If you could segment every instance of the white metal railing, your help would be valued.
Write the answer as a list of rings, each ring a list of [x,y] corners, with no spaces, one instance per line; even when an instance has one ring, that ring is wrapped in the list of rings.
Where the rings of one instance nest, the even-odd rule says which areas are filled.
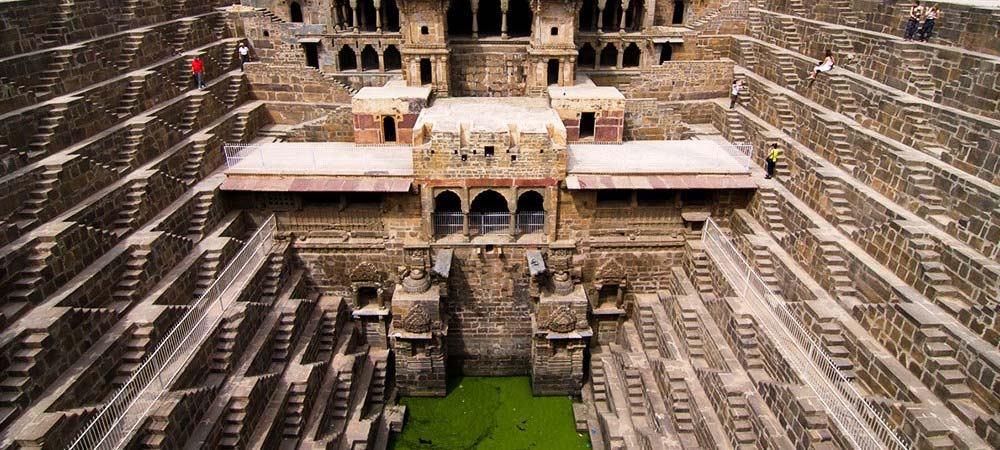
[[[436,212],[433,214],[434,220],[434,231],[435,235],[442,236],[452,234],[459,234],[463,232],[464,218],[464,214],[461,212]]]
[[[187,362],[220,321],[223,313],[230,305],[234,299],[225,300],[223,296],[237,278],[249,268],[254,269],[263,262],[274,246],[275,219],[272,214],[257,230],[208,288],[180,319],[124,385],[115,394],[68,448],[72,450],[92,449],[109,450],[123,446],[164,392],[168,390],[175,377],[180,373]],[[168,365],[172,373],[164,373]]]
[[[259,158],[260,167],[264,166],[263,152],[259,151],[261,147],[259,144],[233,143],[228,143],[223,146],[227,169],[230,169],[242,162],[247,158],[251,156]]]
[[[544,223],[545,215],[544,211],[521,211],[516,213],[516,224],[518,232],[522,234],[526,234],[538,232],[542,232],[544,228]]]
[[[491,234],[501,234],[510,232],[511,213],[507,212],[474,212],[469,214],[469,221],[470,233],[482,235]]]
[[[831,418],[855,448],[901,450],[910,448],[905,440],[894,432],[881,416],[841,373],[823,348],[807,329],[775,295],[742,256],[733,244],[710,217],[706,222],[702,237],[707,253],[720,266],[720,270],[739,295],[745,300],[762,328],[792,365],[799,371],[800,378],[813,390]]]
[[[752,143],[746,142],[734,142],[736,143],[720,142],[721,146],[723,147],[743,165],[745,165],[748,169],[753,167],[753,160],[754,148]]]

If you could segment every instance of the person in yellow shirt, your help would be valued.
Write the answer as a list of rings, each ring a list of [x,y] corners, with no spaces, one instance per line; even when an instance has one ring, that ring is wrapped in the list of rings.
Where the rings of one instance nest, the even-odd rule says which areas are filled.
[[[766,179],[771,179],[774,175],[776,164],[781,153],[778,147],[777,143],[771,144],[771,148],[766,157],[766,168],[767,172]]]

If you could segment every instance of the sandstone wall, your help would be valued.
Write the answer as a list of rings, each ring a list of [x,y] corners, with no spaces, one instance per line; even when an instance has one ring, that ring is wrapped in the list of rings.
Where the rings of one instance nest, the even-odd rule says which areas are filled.
[[[630,84],[622,91],[626,96],[632,98],[654,98],[658,100],[696,100],[728,96],[728,90],[733,78],[733,63],[729,61],[685,61],[683,62],[666,62],[658,66],[649,67],[632,79]]]

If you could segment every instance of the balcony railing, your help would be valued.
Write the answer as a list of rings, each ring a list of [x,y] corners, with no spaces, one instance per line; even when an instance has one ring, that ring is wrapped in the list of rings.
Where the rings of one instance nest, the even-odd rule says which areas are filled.
[[[709,219],[704,226],[702,238],[706,251],[739,296],[743,298],[765,333],[798,372],[801,379],[814,391],[829,416],[855,448],[901,450],[909,448],[905,441],[890,428],[880,415],[860,394],[844,376],[807,328],[767,286],[759,275],[751,267],[715,222]]]
[[[543,211],[522,211],[517,213],[517,231],[521,234],[529,234],[543,231],[545,214]]]
[[[469,214],[469,225],[470,233],[474,235],[503,234],[510,232],[510,228],[511,214],[507,212],[474,212]]]
[[[438,236],[443,236],[453,234],[460,234],[463,232],[464,216],[463,212],[437,212],[433,214],[434,220],[434,233]]]
[[[167,391],[174,380],[197,350],[219,323],[225,310],[235,301],[235,296],[223,297],[240,275],[257,270],[274,246],[275,218],[271,215],[245,244],[202,295],[187,311],[124,385],[118,391],[68,448],[72,450],[93,449],[110,450],[124,446],[136,428],[140,425],[162,394]]]

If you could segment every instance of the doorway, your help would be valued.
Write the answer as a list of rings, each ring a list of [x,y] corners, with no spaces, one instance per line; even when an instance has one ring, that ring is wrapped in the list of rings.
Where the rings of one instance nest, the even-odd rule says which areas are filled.
[[[559,84],[559,68],[560,64],[558,59],[549,59],[547,66],[547,84],[550,85]]]
[[[432,70],[431,63],[430,59],[426,58],[422,58],[420,61],[420,82],[422,85],[431,84],[432,82]]]

